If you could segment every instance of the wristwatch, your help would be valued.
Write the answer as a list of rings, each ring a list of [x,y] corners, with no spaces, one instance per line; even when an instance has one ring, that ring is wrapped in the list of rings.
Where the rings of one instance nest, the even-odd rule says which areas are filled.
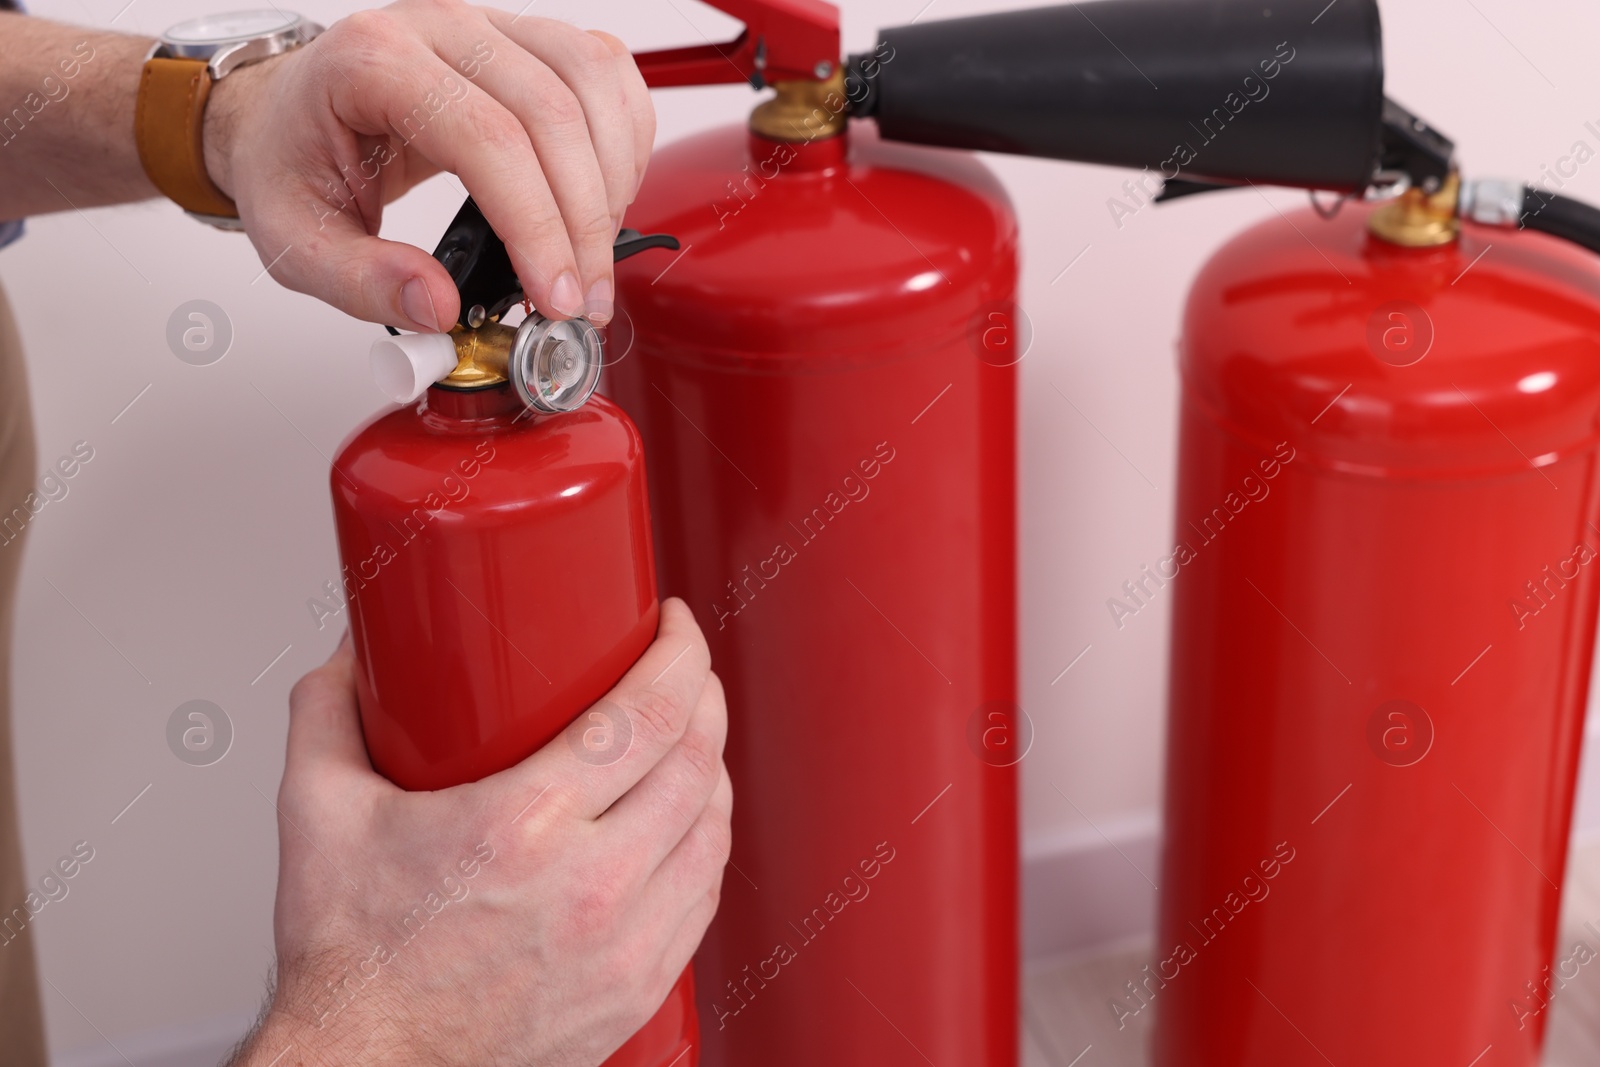
[[[205,165],[202,141],[204,109],[212,84],[240,67],[287,52],[314,39],[324,28],[293,13],[271,8],[214,15],[183,22],[166,31],[150,52],[143,69],[136,102],[135,139],[142,166],[153,184],[192,216],[223,229],[242,230],[235,204],[211,181]]]

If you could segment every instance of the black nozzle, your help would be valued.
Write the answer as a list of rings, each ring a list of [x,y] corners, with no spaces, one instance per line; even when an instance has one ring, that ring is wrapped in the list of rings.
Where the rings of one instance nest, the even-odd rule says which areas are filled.
[[[875,51],[850,58],[846,92],[856,115],[875,117],[885,139],[1148,169],[1165,179],[1254,182],[1343,191],[1365,189],[1382,166],[1384,101],[1380,18],[1373,0],[1103,0],[904,26],[882,31]]]

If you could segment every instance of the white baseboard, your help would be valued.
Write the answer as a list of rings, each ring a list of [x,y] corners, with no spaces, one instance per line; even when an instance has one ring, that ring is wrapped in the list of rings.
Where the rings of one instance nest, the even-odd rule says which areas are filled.
[[[1159,859],[1159,818],[1153,810],[1124,817],[1098,820],[1095,826],[1056,835],[1044,835],[1025,841],[1022,860],[1022,941],[1025,960],[1032,961],[1069,954],[1150,934],[1154,926]]]

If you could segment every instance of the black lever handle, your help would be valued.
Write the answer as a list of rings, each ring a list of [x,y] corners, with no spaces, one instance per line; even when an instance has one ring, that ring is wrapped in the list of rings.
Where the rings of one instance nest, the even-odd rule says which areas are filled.
[[[465,201],[436,248],[434,256],[449,272],[459,291],[461,299],[458,323],[463,326],[476,326],[500,316],[525,297],[523,291],[504,244],[489,224],[471,197]],[[652,248],[679,248],[677,238],[664,234],[643,235],[632,229],[621,229],[614,243],[614,262]],[[470,321],[477,313],[484,317],[475,322]]]
[[[680,248],[680,242],[674,236],[667,234],[643,234],[636,230],[622,227],[615,239],[613,261],[618,262],[640,252],[656,248],[666,248],[675,250]]]

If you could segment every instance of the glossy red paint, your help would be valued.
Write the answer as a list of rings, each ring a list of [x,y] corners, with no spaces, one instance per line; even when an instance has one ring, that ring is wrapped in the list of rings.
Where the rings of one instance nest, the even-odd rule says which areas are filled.
[[[512,766],[548,743],[611,688],[654,639],[658,617],[641,438],[625,414],[601,397],[573,413],[529,419],[508,387],[472,392],[434,388],[414,406],[387,411],[359,430],[341,447],[330,478],[358,669],[357,684],[365,740],[376,770],[407,789],[432,790],[474,781]],[[686,1067],[698,1058],[683,1053],[697,1043],[692,973],[687,969],[656,1017],[608,1061],[608,1067]]]
[[[709,5],[744,23],[738,38],[722,44],[703,44],[635,54],[636,65],[648,86],[657,87],[747,82],[754,78],[767,85],[789,80],[817,80],[821,63],[831,71],[841,53],[838,8],[820,0],[713,0]]]
[[[649,451],[663,591],[684,596],[705,627],[730,705],[728,763],[735,787],[734,842],[719,913],[696,961],[708,1065],[1013,1065],[1017,1054],[1016,796],[1015,729],[1015,381],[1013,311],[1017,264],[1015,219],[999,183],[971,156],[885,144],[860,124],[847,136],[783,146],[731,126],[657,151],[628,223],[678,235],[685,251],[672,263],[621,263],[613,365],[603,384],[638,421]]]
[[[1165,1067],[1270,1067],[1327,1062],[1385,1067],[1466,1063],[1535,1064],[1548,1015],[1543,1006],[1573,968],[1569,943],[1552,959],[1597,612],[1597,429],[1600,425],[1600,266],[1592,256],[1541,234],[1467,228],[1458,245],[1403,249],[1367,236],[1365,210],[1349,207],[1331,224],[1308,212],[1258,225],[1223,248],[1203,270],[1189,298],[1181,356],[1184,383],[1176,541],[1188,551],[1158,569],[1175,585],[1165,843],[1157,960],[1122,1010],[1155,1009],[1157,1063]]]

